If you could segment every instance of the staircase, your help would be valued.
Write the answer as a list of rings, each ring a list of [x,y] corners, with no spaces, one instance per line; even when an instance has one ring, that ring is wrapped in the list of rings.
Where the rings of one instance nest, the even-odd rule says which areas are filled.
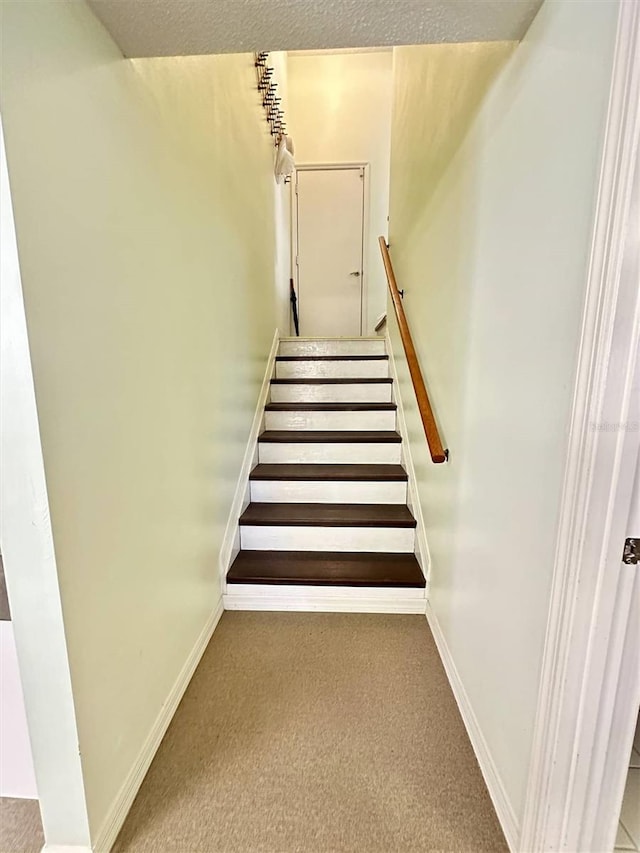
[[[240,549],[227,574],[226,606],[231,609],[325,609],[424,612],[425,579],[415,554],[416,520],[407,506],[408,476],[402,462],[402,440],[397,428],[397,414],[384,339],[378,338],[336,339],[291,339],[281,339],[264,415],[264,429],[258,437],[257,462],[249,477],[250,502],[239,518]]]

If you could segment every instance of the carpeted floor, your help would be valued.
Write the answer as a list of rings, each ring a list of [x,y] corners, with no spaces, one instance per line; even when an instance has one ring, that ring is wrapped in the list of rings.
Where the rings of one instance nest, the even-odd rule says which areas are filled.
[[[505,843],[424,616],[226,612],[223,617],[144,782],[114,849],[118,853],[334,853],[377,853],[431,851],[506,851]]]
[[[5,798],[0,798],[0,853],[40,853],[44,843],[38,800]]]

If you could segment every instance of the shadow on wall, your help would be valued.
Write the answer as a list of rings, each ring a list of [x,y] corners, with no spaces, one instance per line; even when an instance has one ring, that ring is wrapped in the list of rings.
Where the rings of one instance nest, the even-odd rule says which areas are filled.
[[[416,227],[434,192],[470,128],[494,80],[516,48],[515,41],[401,47],[394,50],[394,79],[411,79],[411,86],[394,86],[393,126],[412,126],[411,134],[406,137],[402,148],[403,166],[394,165],[393,152],[391,162],[391,179],[393,187],[390,218],[396,233],[407,235]],[[420,109],[416,110],[415,91],[420,91]]]
[[[474,276],[479,251],[477,223],[482,163],[471,157],[456,158],[493,84],[516,50],[517,42],[478,43],[396,47],[394,55],[394,134],[391,159],[390,237],[394,264],[405,294],[404,303],[433,408],[445,445],[450,448],[454,468],[465,464],[465,408],[472,390],[468,386],[471,319],[476,295]],[[414,464],[423,499],[429,508],[432,541],[448,553],[455,551],[460,480],[434,468],[427,454],[414,454]],[[389,326],[394,350],[400,363],[399,378],[402,396],[412,410],[413,394],[394,318]],[[419,418],[407,417],[411,446],[421,446],[423,436]],[[464,194],[452,190],[449,168],[455,160],[456,186],[465,186]],[[433,252],[433,245],[451,247],[447,252]]]
[[[170,148],[182,161],[182,182],[176,191],[202,206],[201,231],[194,235],[193,252],[208,245],[218,246],[214,266],[210,266],[211,285],[218,309],[214,316],[204,316],[202,321],[211,324],[220,343],[219,352],[223,359],[226,343],[234,343],[237,326],[250,349],[263,364],[265,335],[271,338],[273,329],[264,314],[254,310],[255,298],[251,285],[259,281],[266,295],[274,289],[276,241],[272,211],[265,210],[265,201],[274,191],[273,164],[268,155],[273,153],[267,125],[260,120],[260,99],[256,90],[253,54],[202,56],[130,60],[144,87],[144,92],[155,105],[165,138],[171,143]],[[237,87],[221,85],[220,80],[235,76],[248,91],[243,100],[255,100],[257,121],[251,121],[250,133],[238,124],[248,119],[238,111]],[[242,179],[243,161],[250,176],[251,180]],[[262,169],[254,169],[253,164],[259,157]],[[195,108],[200,101],[206,103],[206,109]],[[250,227],[249,223],[260,223],[260,227]],[[196,216],[193,226],[197,229],[199,224]],[[242,300],[236,308],[235,299]]]

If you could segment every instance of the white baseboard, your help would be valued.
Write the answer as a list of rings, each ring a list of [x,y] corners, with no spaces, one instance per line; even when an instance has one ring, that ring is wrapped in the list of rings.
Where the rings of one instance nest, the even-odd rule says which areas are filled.
[[[139,754],[119,791],[103,824],[97,835],[92,849],[98,853],[108,853],[114,843],[159,746],[217,625],[223,613],[223,605],[220,599],[204,627],[175,682]],[[75,847],[47,846],[43,849],[48,853],[85,853],[85,848]]]
[[[389,357],[389,369],[393,382],[393,395],[397,408],[397,427],[402,439],[401,451],[403,463],[408,475],[407,504],[417,522],[415,541],[416,541],[415,553],[427,582],[427,599],[430,579],[430,557],[426,534],[426,529],[418,492],[417,480],[411,452],[411,446],[400,391],[400,385],[389,331],[387,323],[385,330],[385,338],[387,353]]]
[[[270,352],[268,357],[263,381],[257,401],[253,420],[243,460],[230,510],[220,551],[219,562],[219,569],[222,591],[226,593],[226,575],[233,561],[239,550],[239,538],[238,519],[249,502],[249,475],[257,460],[257,442],[264,418],[264,411],[270,389],[270,382],[274,373],[276,357],[280,341],[279,329],[276,329],[274,335]]]
[[[323,612],[384,613],[424,614],[426,602],[424,589],[399,589],[307,586],[299,585],[272,585],[233,584],[228,586],[228,591],[223,597],[225,610]]]
[[[435,614],[428,601],[426,607],[427,619],[437,647],[446,673],[490,796],[510,850],[514,853],[519,849],[520,829],[519,823],[510,801],[479,724]]]

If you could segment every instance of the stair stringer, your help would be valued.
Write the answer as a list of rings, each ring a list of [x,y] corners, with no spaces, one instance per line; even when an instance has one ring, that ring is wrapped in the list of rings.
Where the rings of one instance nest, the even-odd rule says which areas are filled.
[[[264,427],[265,407],[269,397],[271,380],[274,376],[276,359],[280,342],[280,331],[276,328],[266,365],[264,377],[257,401],[254,416],[233,499],[231,505],[219,555],[219,569],[223,603],[227,590],[227,572],[240,550],[240,534],[238,520],[250,502],[250,485],[249,478],[251,471],[258,461],[258,438]]]
[[[386,348],[389,359],[389,371],[393,380],[392,389],[393,400],[397,407],[397,429],[402,438],[401,449],[401,462],[408,474],[407,504],[417,523],[415,534],[415,554],[426,580],[425,597],[429,600],[431,562],[422,507],[420,502],[415,469],[412,458],[408,430],[405,418],[394,354],[388,329],[388,326],[385,333]]]

